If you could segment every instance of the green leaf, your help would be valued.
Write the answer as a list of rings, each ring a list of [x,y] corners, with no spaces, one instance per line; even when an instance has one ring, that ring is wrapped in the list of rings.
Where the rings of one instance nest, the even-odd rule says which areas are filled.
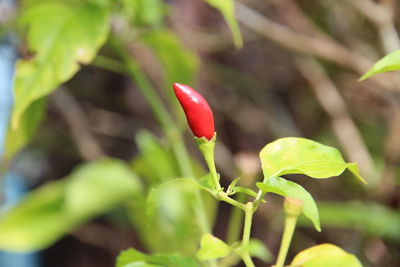
[[[14,86],[15,103],[11,120],[13,129],[18,128],[22,116],[33,102],[51,93],[62,83],[71,78],[80,68],[79,63],[86,64],[91,62],[101,45],[105,42],[109,29],[109,8],[104,5],[96,5],[91,2],[82,1],[78,3],[74,1],[31,1],[29,5],[23,6],[19,21],[20,25],[28,30],[27,37],[28,49],[35,55],[30,59],[21,59],[17,61]]]
[[[149,26],[155,27],[160,26],[164,23],[163,22],[166,11],[166,6],[163,1],[159,0],[120,0],[122,7],[122,14],[124,14],[128,21],[130,21],[132,26],[139,27],[137,28]]]
[[[191,181],[196,183],[199,187],[199,189],[206,191],[212,194],[213,194],[215,188],[212,182],[212,178],[210,173],[203,177],[195,180],[191,179]]]
[[[362,265],[356,256],[348,253],[342,249],[332,244],[322,244],[307,249],[297,254],[290,265],[290,267],[339,267],[362,267]]]
[[[290,137],[279,139],[267,145],[261,150],[260,155],[264,177],[265,180],[271,177],[276,177],[288,174],[304,174],[314,178],[327,178],[340,175],[346,168],[354,174],[361,182],[366,183],[359,173],[358,166],[354,163],[346,163],[338,150],[334,148],[304,138]]]
[[[240,48],[243,46],[243,42],[239,26],[236,20],[235,16],[234,1],[232,0],[206,0],[210,6],[211,6],[219,10],[225,19],[232,33],[234,41],[236,47]]]
[[[140,153],[132,162],[132,167],[135,173],[136,173],[148,183],[151,185],[157,185],[165,181],[181,176],[181,171],[178,164],[172,149],[165,144],[157,137],[152,133],[148,131],[140,131],[135,137],[136,144],[139,146]],[[192,166],[195,176],[199,177],[203,175],[204,171],[201,165],[193,159],[191,159]]]
[[[232,250],[225,242],[218,238],[212,235],[207,233],[208,234],[204,234],[201,240],[201,244],[200,249],[197,254],[197,257],[201,260],[208,260],[220,258],[228,256],[231,252]]]
[[[162,240],[160,245],[164,244],[167,246],[156,252],[168,253],[178,251],[187,254],[193,253],[197,250],[198,242],[201,236],[201,232],[196,220],[193,220],[195,213],[194,209],[195,197],[195,192],[201,187],[195,180],[187,178],[177,178],[163,183],[152,188],[149,193],[146,202],[147,230],[154,233],[154,229],[158,229],[162,231],[157,238]]]
[[[140,193],[141,187],[136,177],[122,161],[111,159],[105,159],[81,165],[66,178],[48,183],[31,192],[21,203],[0,216],[0,249],[15,251],[28,251],[42,249],[47,247],[73,229],[87,220],[107,211],[135,195]]]
[[[257,239],[250,239],[249,246],[249,248],[248,248],[250,256],[259,258],[265,262],[268,262],[272,260],[272,255],[271,253],[265,245],[264,243]]]
[[[330,227],[342,229],[354,229],[375,237],[382,237],[387,240],[394,241],[400,241],[400,213],[396,210],[387,208],[385,206],[370,202],[345,202],[347,203],[339,202],[319,202],[318,204],[321,220],[321,224],[325,227]],[[306,222],[300,218],[299,223],[301,225],[305,225],[309,222]]]
[[[304,204],[302,212],[306,217],[312,221],[317,231],[321,231],[319,219],[319,215],[317,206],[315,202],[310,193],[307,192],[303,187],[298,184],[279,177],[272,177],[261,183],[256,183],[257,187],[263,191],[263,193],[271,192],[286,197],[292,197],[303,200]]]
[[[155,187],[151,188],[147,198],[146,205],[146,214],[148,219],[148,223],[151,224],[153,221],[156,214],[162,213],[166,223],[164,224],[169,224],[166,222],[173,222],[182,218],[190,211],[190,205],[187,205],[189,199],[186,193],[187,191],[192,192],[193,190],[197,190],[196,185],[197,184],[190,179],[184,178],[178,178],[163,183]]]
[[[179,176],[179,168],[175,159],[173,155],[161,141],[152,133],[148,131],[143,130],[138,133],[135,137],[136,144],[137,144],[140,151],[140,156],[136,158],[133,162],[133,167],[136,173],[147,180],[147,182],[156,184]]]
[[[393,71],[400,70],[400,50],[397,50],[387,55],[374,64],[359,80],[360,81],[366,80],[367,79],[375,75],[380,73]]]
[[[167,29],[160,29],[151,31],[141,35],[141,40],[152,49],[162,65],[162,71],[164,71],[164,79],[166,87],[169,89],[172,84],[177,81],[184,84],[191,84],[195,77],[199,64],[199,60],[196,54],[186,48],[175,33]],[[167,92],[173,92],[171,89]]]
[[[91,217],[95,214],[99,214],[103,213],[124,200],[128,199],[135,194],[139,194],[142,190],[139,180],[124,162],[114,159],[104,159],[96,162],[87,164],[75,169],[70,177],[70,181],[67,186],[65,193],[64,207],[71,215],[83,218],[89,216]]]
[[[7,161],[11,160],[14,155],[29,142],[33,135],[35,134],[38,127],[43,118],[44,113],[46,104],[46,99],[42,98],[32,103],[22,117],[18,128],[13,129],[9,126],[7,134],[5,143],[5,147],[4,160]]]
[[[117,259],[116,267],[137,267],[135,266],[152,267],[162,266],[171,267],[197,267],[200,265],[194,259],[190,258],[183,257],[178,255],[148,255],[140,252],[132,248],[121,252]]]

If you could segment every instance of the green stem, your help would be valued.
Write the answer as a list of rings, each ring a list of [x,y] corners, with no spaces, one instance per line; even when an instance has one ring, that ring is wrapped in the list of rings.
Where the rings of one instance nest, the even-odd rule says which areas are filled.
[[[128,73],[138,85],[138,88],[143,95],[150,106],[164,131],[167,137],[171,142],[175,156],[176,156],[178,163],[183,175],[190,177],[194,177],[192,175],[191,163],[188,154],[182,141],[182,137],[176,129],[175,124],[164,104],[161,100],[156,90],[147,77],[139,65],[131,56],[125,48],[121,41],[116,37],[111,37],[110,40],[115,50],[122,59]],[[196,214],[201,229],[203,233],[210,233],[210,228],[204,206],[200,193],[195,190],[195,198],[196,202],[195,206]]]
[[[242,259],[245,264],[246,267],[255,267],[255,266],[252,260],[251,259],[250,255],[248,253],[243,255],[242,254]]]
[[[218,200],[226,202],[240,209],[245,211],[246,209],[246,205],[237,201],[234,199],[228,196],[225,192],[221,191],[216,194],[216,197]]]
[[[241,210],[237,209],[232,209],[230,218],[229,219],[229,223],[227,233],[226,243],[231,245],[239,239],[242,222],[244,215]],[[247,196],[243,194],[238,194],[238,196],[236,200],[241,203],[245,202],[247,200]]]
[[[99,55],[98,54],[92,62],[91,65],[110,71],[123,74],[127,74],[127,70],[125,65],[119,61],[105,56]]]
[[[168,111],[158,95],[155,89],[143,71],[140,66],[131,56],[122,43],[119,39],[115,37],[110,38],[111,43],[119,55],[122,59],[126,67],[128,73],[135,81],[138,85],[138,88],[141,92],[150,106],[161,125],[167,134],[170,135],[171,129],[174,124],[172,119],[169,115]]]
[[[211,175],[213,179],[214,184],[217,191],[223,190],[222,189],[219,182],[219,175],[216,170],[214,155],[214,153],[207,153],[204,155],[206,163],[209,169]]]
[[[249,244],[251,230],[252,220],[254,212],[253,208],[253,204],[252,202],[248,202],[245,206],[245,217],[243,234],[242,247],[246,247],[247,248]]]
[[[285,219],[284,231],[283,234],[280,248],[277,260],[275,267],[283,267],[287,254],[292,239],[296,224],[297,220],[297,216],[286,216]]]
[[[251,230],[252,221],[253,217],[255,211],[254,210],[253,202],[247,202],[245,206],[245,218],[244,225],[242,242],[240,250],[241,250],[241,256],[246,266],[247,267],[253,267],[255,266],[253,262],[250,257],[248,249],[249,245]]]
[[[198,148],[201,152],[206,162],[208,168],[212,177],[213,183],[216,190],[218,192],[222,191],[219,180],[220,180],[220,177],[216,170],[214,154],[215,152],[215,147],[216,137],[217,139],[216,133],[215,133],[212,139],[208,140],[204,137],[201,138],[195,137],[195,140],[197,144]]]

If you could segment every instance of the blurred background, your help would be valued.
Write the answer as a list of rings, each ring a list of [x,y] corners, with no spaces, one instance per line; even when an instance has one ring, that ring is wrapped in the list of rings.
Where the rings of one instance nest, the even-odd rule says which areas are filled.
[[[357,162],[369,186],[360,185],[346,173],[336,178],[316,180],[300,176],[288,176],[308,190],[317,199],[323,231],[317,233],[306,219],[300,218],[288,259],[305,248],[327,242],[335,244],[358,256],[365,266],[400,266],[400,200],[399,173],[400,151],[400,81],[398,73],[381,74],[363,82],[357,81],[379,58],[400,48],[398,31],[400,6],[396,0],[323,0],[242,0],[221,2],[214,0],[83,0],[0,0],[0,138],[2,189],[2,215],[0,225],[0,267],[112,267],[119,252],[130,247],[149,253],[177,252],[190,256],[196,252],[201,232],[195,219],[196,205],[192,190],[184,185],[165,182],[180,177],[203,177],[207,171],[172,90],[172,82],[188,84],[203,94],[213,108],[218,136],[216,151],[217,167],[225,187],[236,177],[241,176],[241,185],[254,187],[255,181],[262,180],[258,153],[264,145],[280,137],[301,136],[338,148],[349,162]],[[268,204],[261,206],[255,217],[252,236],[262,242],[268,249],[256,260],[257,266],[271,266],[278,251],[282,229],[282,197],[267,195]],[[216,236],[231,243],[240,238],[241,215],[223,202],[218,205],[211,197],[203,195],[204,208]]]

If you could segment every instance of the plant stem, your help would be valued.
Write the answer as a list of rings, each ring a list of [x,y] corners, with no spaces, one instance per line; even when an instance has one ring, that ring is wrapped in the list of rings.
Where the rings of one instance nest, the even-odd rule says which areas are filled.
[[[226,243],[230,245],[237,241],[239,239],[242,222],[244,216],[243,215],[242,211],[238,209],[232,209],[231,214],[229,219],[229,223],[227,233]],[[238,194],[238,196],[236,199],[239,203],[243,203],[247,200],[247,196],[243,194]]]
[[[138,88],[141,92],[150,106],[161,125],[167,134],[168,136],[172,130],[169,130],[174,124],[172,119],[169,115],[169,113],[164,104],[161,100],[152,84],[143,71],[140,66],[131,56],[122,43],[119,39],[115,37],[111,37],[110,40],[114,48],[119,55],[122,59],[126,67],[128,73],[135,81],[138,85]]]
[[[247,267],[254,267],[254,263],[252,261],[248,250],[250,238],[252,221],[254,213],[254,206],[253,202],[247,202],[245,205],[245,210],[244,208],[245,213],[245,217],[243,233],[242,242],[240,249],[240,254],[246,266]]]
[[[216,197],[218,200],[226,202],[236,207],[245,211],[246,211],[246,205],[237,201],[234,199],[228,196],[225,192],[221,191],[216,194]]]
[[[295,228],[297,220],[297,216],[286,216],[285,219],[284,232],[283,232],[281,244],[277,260],[275,267],[283,267],[287,254],[293,235]]]
[[[243,255],[242,254],[242,259],[246,266],[247,267],[255,267],[255,266],[252,260],[251,259],[250,255],[247,253]]]
[[[206,163],[209,169],[211,175],[213,179],[214,184],[217,191],[221,191],[222,189],[219,182],[219,175],[216,170],[214,155],[214,151],[213,153],[205,153],[204,155]]]
[[[245,206],[245,217],[243,235],[242,246],[245,247],[247,247],[249,243],[251,230],[252,220],[254,212],[253,208],[253,204],[252,202],[248,202]]]
[[[262,202],[263,197],[264,199],[265,193],[261,190],[259,190],[257,194],[256,199],[254,201],[254,209],[256,210],[261,202]]]
[[[97,67],[102,68],[106,70],[122,74],[127,74],[127,70],[125,64],[119,61],[105,56],[99,55],[98,54],[92,62],[91,65],[93,65]]]
[[[131,56],[125,48],[121,41],[116,36],[110,38],[111,43],[116,51],[122,59],[128,73],[138,85],[138,87],[153,111],[171,144],[181,170],[182,174],[189,177],[193,177],[192,174],[191,163],[188,154],[182,141],[182,137],[176,129],[175,123],[169,115],[168,111],[156,91],[156,90],[139,65]],[[196,205],[195,209],[200,228],[203,233],[210,233],[210,228],[204,206],[200,193],[196,190],[195,195]]]
[[[214,158],[215,150],[215,144],[217,136],[215,132],[214,135],[212,139],[208,141],[205,137],[201,138],[195,137],[195,140],[197,144],[198,148],[201,152],[206,162],[208,168],[212,177],[215,190],[217,191],[217,193],[222,191],[219,180],[220,178],[219,174],[217,172],[215,164],[215,156]]]

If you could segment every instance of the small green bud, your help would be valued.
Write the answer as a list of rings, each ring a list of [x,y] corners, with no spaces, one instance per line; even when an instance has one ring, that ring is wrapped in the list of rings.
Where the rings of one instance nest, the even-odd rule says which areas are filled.
[[[302,200],[296,198],[290,197],[286,197],[284,203],[284,210],[286,215],[292,217],[297,217],[301,214],[302,210],[304,204]]]

